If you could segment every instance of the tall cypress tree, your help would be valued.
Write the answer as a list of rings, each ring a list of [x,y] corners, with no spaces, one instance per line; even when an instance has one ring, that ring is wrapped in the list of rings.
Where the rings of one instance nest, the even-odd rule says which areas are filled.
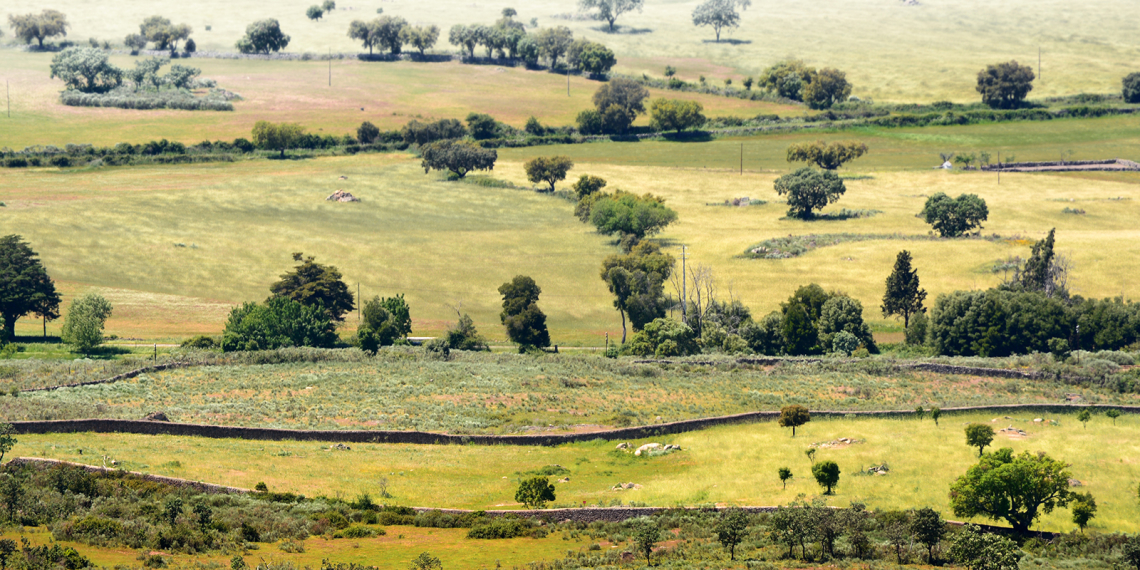
[[[893,271],[886,280],[886,290],[881,308],[884,316],[902,316],[904,320],[904,328],[909,326],[909,319],[911,315],[924,312],[923,302],[927,294],[920,286],[919,278],[916,270],[911,266],[912,257],[908,251],[902,250],[897,256]]]
[[[1045,292],[1047,295],[1051,295],[1051,278],[1050,271],[1052,267],[1054,258],[1055,228],[1053,228],[1045,239],[1038,242],[1033,246],[1031,257],[1026,263],[1020,277],[1020,281],[1025,290]]]

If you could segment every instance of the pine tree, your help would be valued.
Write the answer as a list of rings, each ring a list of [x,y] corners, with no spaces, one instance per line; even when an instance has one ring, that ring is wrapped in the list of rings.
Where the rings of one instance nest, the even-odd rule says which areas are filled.
[[[882,310],[885,317],[895,315],[904,317],[904,328],[909,326],[909,320],[912,315],[925,312],[923,302],[927,294],[920,286],[919,278],[916,270],[911,267],[912,256],[908,251],[902,250],[897,256],[893,271],[886,281],[886,290],[883,300]]]
[[[1020,276],[1021,285],[1028,291],[1039,291],[1049,293],[1048,289],[1051,284],[1050,274],[1054,259],[1055,227],[1049,233],[1045,239],[1038,242],[1033,246],[1031,257],[1027,262]]]

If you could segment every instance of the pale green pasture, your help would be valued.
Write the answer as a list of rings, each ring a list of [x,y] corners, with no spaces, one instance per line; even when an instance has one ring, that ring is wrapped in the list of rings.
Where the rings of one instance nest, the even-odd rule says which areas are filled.
[[[353,132],[365,120],[385,129],[398,129],[414,118],[429,120],[441,118],[463,119],[471,112],[489,113],[499,120],[522,129],[529,117],[537,116],[544,125],[570,125],[581,110],[592,107],[591,96],[601,83],[574,75],[567,94],[567,77],[542,71],[455,63],[365,62],[350,59],[328,62],[197,59],[181,63],[201,68],[203,77],[216,80],[219,86],[243,95],[231,112],[64,107],[57,96],[64,83],[48,76],[52,54],[0,49],[0,79],[10,80],[12,117],[0,116],[0,146],[18,150],[33,145],[93,144],[107,147],[122,142],[140,143],[163,138],[191,145],[204,140],[232,140],[239,137],[249,138],[255,121],[298,122],[312,132],[340,136]],[[805,107],[689,93],[668,92],[669,97],[701,101],[709,117],[728,115],[750,117],[761,114],[799,115]],[[111,63],[130,70],[141,57],[114,56]],[[664,95],[664,91],[652,90],[653,97]],[[649,124],[644,116],[637,124]]]
[[[1039,47],[1042,51],[1042,76],[1033,96],[1118,91],[1121,77],[1132,71],[1139,52],[1134,39],[1134,22],[1126,16],[1135,6],[1130,0],[1093,0],[1076,4],[1063,0],[992,2],[984,0],[925,0],[915,7],[894,0],[822,0],[814,2],[756,3],[742,14],[742,27],[725,35],[729,41],[714,43],[712,30],[693,27],[690,17],[699,0],[649,0],[642,12],[623,16],[619,33],[609,34],[601,22],[564,20],[555,16],[575,12],[573,0],[533,0],[529,2],[472,3],[465,0],[349,0],[338,2],[338,10],[314,23],[303,16],[311,0],[285,0],[268,4],[205,0],[198,2],[98,3],[81,0],[57,0],[50,5],[68,14],[73,25],[68,38],[81,41],[94,37],[119,43],[146,17],[157,13],[191,25],[200,50],[231,50],[249,22],[270,17],[279,19],[284,31],[292,36],[289,52],[360,51],[360,47],[345,34],[351,20],[375,18],[377,7],[417,25],[438,24],[444,32],[435,53],[455,52],[445,39],[452,24],[493,23],[504,6],[515,6],[522,22],[537,18],[540,27],[567,25],[575,34],[606,43],[616,50],[620,70],[660,74],[667,63],[679,67],[682,78],[693,80],[702,73],[713,81],[755,75],[781,58],[798,57],[817,67],[834,67],[848,71],[857,96],[896,101],[975,100],[974,77],[985,64],[1014,59],[1036,66]],[[38,0],[9,0],[5,12],[23,13],[44,8]]]
[[[316,442],[268,442],[106,434],[22,435],[12,455],[40,456],[100,464],[102,454],[118,460],[124,468],[244,487],[264,481],[274,490],[351,497],[360,492],[379,493],[379,478],[386,478],[395,503],[419,506],[483,508],[512,507],[517,473],[556,463],[570,469],[570,483],[557,483],[557,503],[567,505],[641,502],[656,506],[708,504],[767,505],[787,504],[799,494],[819,495],[821,490],[810,477],[810,463],[804,452],[810,444],[846,437],[864,441],[841,449],[821,448],[815,460],[835,460],[843,471],[837,493],[829,502],[842,507],[856,500],[876,509],[932,506],[951,518],[947,489],[976,459],[976,451],[964,445],[963,425],[974,420],[992,424],[997,429],[1012,425],[1030,433],[1026,439],[1013,439],[998,433],[994,446],[1046,453],[1071,463],[1071,475],[1096,497],[1100,508],[1091,528],[1099,531],[1139,531],[1136,486],[1140,476],[1140,428],[1132,415],[1118,420],[1116,427],[1100,414],[1085,428],[1070,415],[1043,417],[1059,421],[1058,427],[1031,421],[1041,416],[1023,412],[1011,419],[980,414],[944,416],[937,427],[929,420],[817,420],[799,429],[795,438],[772,422],[717,428],[654,440],[682,445],[684,451],[663,457],[640,459],[612,454],[615,442],[596,442],[555,447],[374,445],[354,444],[351,451],[329,450],[329,445]],[[1038,529],[1067,532],[1075,528],[1065,508],[1043,518]],[[855,475],[861,470],[886,461],[891,471],[887,476]],[[796,476],[784,491],[776,475],[777,467],[790,467]],[[621,481],[643,485],[639,490],[614,491],[610,488]]]

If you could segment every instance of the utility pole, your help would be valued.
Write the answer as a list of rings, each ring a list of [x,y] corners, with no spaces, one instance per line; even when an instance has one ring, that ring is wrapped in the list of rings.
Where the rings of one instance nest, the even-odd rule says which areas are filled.
[[[330,88],[331,86],[331,47],[329,48],[328,63],[328,84]]]
[[[686,318],[687,296],[687,275],[686,270],[687,250],[687,246],[682,245],[682,302],[681,306],[682,316],[682,322],[685,322]]]

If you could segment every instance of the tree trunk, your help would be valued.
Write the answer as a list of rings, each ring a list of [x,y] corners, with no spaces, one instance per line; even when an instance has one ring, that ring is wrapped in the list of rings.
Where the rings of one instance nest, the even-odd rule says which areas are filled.
[[[3,315],[3,334],[0,340],[10,341],[14,340],[14,325],[17,318],[13,315]]]
[[[44,315],[43,318],[43,338],[46,339],[46,315]]]
[[[614,26],[616,19],[617,18],[612,18],[608,20],[610,32],[614,32]]]
[[[622,342],[623,346],[626,342],[626,335],[627,337],[626,330],[627,332],[626,325],[626,319],[624,311],[618,311],[621,315],[622,319],[622,325],[623,329]]]

